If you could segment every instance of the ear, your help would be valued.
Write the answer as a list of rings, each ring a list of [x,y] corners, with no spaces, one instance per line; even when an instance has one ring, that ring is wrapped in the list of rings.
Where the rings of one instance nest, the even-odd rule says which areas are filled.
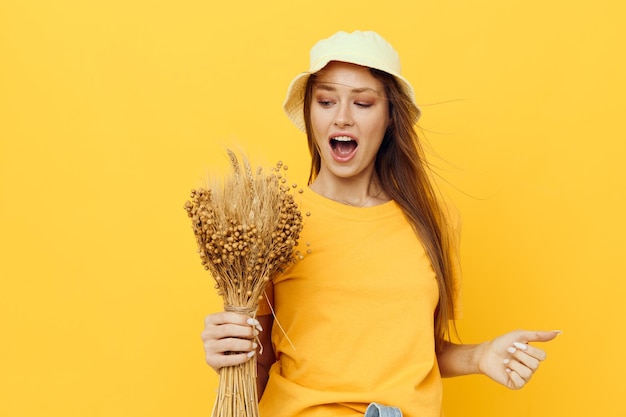
[[[387,129],[388,127],[388,129],[392,127],[394,122],[393,116],[390,112],[388,119]]]

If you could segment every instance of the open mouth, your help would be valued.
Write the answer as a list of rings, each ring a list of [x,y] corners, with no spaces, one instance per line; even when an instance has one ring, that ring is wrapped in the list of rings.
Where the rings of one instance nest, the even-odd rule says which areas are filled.
[[[349,137],[345,136],[339,136],[331,138],[330,143],[331,148],[334,154],[340,157],[347,157],[353,153],[358,146],[358,143],[353,139]]]

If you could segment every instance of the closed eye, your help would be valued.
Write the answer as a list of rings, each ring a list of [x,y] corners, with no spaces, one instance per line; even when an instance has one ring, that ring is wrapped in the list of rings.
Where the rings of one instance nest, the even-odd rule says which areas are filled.
[[[328,100],[318,100],[317,103],[323,107],[328,107],[332,105],[333,103],[332,101]]]

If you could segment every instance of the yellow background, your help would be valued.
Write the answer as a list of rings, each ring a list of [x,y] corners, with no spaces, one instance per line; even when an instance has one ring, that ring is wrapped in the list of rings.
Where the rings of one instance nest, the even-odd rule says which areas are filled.
[[[517,327],[564,330],[563,336],[545,346],[550,357],[526,389],[513,393],[478,375],[445,381],[445,407],[448,416],[625,416],[624,393],[625,197],[624,186],[625,6],[614,0],[548,1],[541,0],[419,1],[215,2],[208,0],[133,1],[1,0],[0,11],[0,416],[208,416],[218,379],[204,363],[200,334],[205,315],[221,307],[208,276],[201,268],[183,202],[207,172],[225,168],[224,146],[240,146],[263,164],[282,159],[291,166],[292,179],[303,184],[309,164],[303,135],[286,120],[280,108],[288,82],[308,65],[308,50],[315,41],[338,30],[375,29],[400,51],[406,77],[413,81],[424,115],[421,126],[435,154],[432,159],[463,215],[464,317],[459,326],[465,342],[480,341]]]

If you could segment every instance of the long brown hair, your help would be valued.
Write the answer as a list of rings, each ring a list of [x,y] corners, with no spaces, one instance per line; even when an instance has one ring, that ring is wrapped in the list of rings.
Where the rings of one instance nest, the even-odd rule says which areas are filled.
[[[454,317],[453,270],[449,228],[446,213],[432,183],[427,162],[420,141],[412,123],[417,117],[417,110],[409,98],[399,86],[395,78],[386,72],[370,68],[370,73],[384,85],[389,104],[390,124],[386,131],[375,161],[375,169],[382,186],[387,193],[400,207],[424,246],[436,275],[439,289],[439,302],[434,316],[436,349],[440,348],[443,342],[450,338],[450,321]],[[316,77],[314,73],[309,77],[304,100],[304,114],[309,150],[312,157],[309,184],[317,177],[321,167],[321,157],[312,133],[310,111],[313,85]]]

